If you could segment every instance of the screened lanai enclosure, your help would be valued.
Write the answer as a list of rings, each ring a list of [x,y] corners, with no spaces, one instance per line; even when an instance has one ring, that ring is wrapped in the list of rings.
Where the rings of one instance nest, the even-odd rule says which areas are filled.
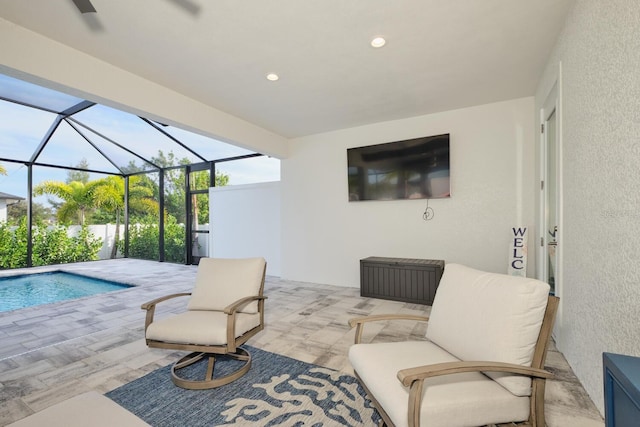
[[[279,160],[176,127],[161,123],[0,74],[0,269],[25,267],[121,257],[128,257],[180,263],[195,264],[210,251],[209,225],[210,218],[209,187],[243,184],[280,180]]]

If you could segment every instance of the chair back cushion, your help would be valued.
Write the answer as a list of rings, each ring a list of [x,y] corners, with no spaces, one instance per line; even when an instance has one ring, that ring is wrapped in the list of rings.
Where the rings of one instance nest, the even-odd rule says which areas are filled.
[[[543,320],[549,293],[549,285],[539,280],[485,272],[455,264],[447,264],[436,293],[431,312],[426,335],[428,339],[463,361],[496,361],[531,366],[534,352]],[[531,392],[531,380],[527,377],[498,373],[486,373],[515,395],[528,396]]]
[[[220,311],[237,300],[245,297],[262,295],[263,283],[266,261],[262,258],[231,259],[209,258],[201,258],[198,268],[195,286],[188,304],[188,310],[213,310]],[[258,302],[252,302],[239,311],[246,313],[256,313],[258,309]]]

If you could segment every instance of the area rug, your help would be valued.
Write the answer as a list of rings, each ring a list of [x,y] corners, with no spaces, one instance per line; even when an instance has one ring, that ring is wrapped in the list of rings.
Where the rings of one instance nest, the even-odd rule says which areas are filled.
[[[106,394],[109,398],[155,427],[170,426],[309,426],[318,427],[341,426],[376,426],[380,417],[367,399],[363,389],[354,377],[343,373],[248,346],[243,346],[251,353],[253,360],[249,373],[232,383],[215,389],[199,391],[182,389],[174,385],[170,377],[170,366],[163,367]],[[221,358],[216,361],[216,377],[232,370],[237,362],[227,358]],[[184,376],[192,375],[185,371]]]

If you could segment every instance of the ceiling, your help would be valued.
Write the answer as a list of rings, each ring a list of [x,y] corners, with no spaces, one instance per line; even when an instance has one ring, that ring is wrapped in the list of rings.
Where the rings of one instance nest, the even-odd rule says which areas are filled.
[[[533,95],[541,73],[574,0],[157,0],[91,0],[98,13],[81,15],[71,0],[0,0],[0,17],[285,137],[289,138]],[[376,35],[383,35],[388,43],[378,50],[368,44]],[[281,76],[277,82],[269,82],[265,76],[272,71]]]

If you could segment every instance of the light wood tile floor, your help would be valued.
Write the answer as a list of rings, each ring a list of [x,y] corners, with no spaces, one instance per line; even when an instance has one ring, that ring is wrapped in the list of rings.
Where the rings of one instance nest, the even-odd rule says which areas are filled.
[[[77,300],[0,313],[0,427],[88,390],[104,393],[174,361],[180,353],[146,348],[143,338],[144,313],[139,307],[145,301],[174,292],[189,291],[194,283],[196,267],[156,262],[124,259],[30,269],[29,272],[59,269],[137,285],[129,289]],[[268,276],[265,287],[267,328],[248,343],[254,346],[316,364],[351,373],[352,369],[346,356],[354,334],[346,325],[350,317],[384,313],[428,314],[430,308],[426,306],[359,297],[359,289],[287,281]],[[600,415],[561,354],[552,347],[547,356],[547,367],[556,374],[556,379],[548,383],[546,397],[547,424],[551,427],[599,427],[605,425]],[[378,325],[365,330],[365,340],[385,340],[420,339],[424,334],[426,326],[403,321]],[[185,299],[159,305],[157,316],[185,310]],[[0,277],[25,271],[0,271]]]

